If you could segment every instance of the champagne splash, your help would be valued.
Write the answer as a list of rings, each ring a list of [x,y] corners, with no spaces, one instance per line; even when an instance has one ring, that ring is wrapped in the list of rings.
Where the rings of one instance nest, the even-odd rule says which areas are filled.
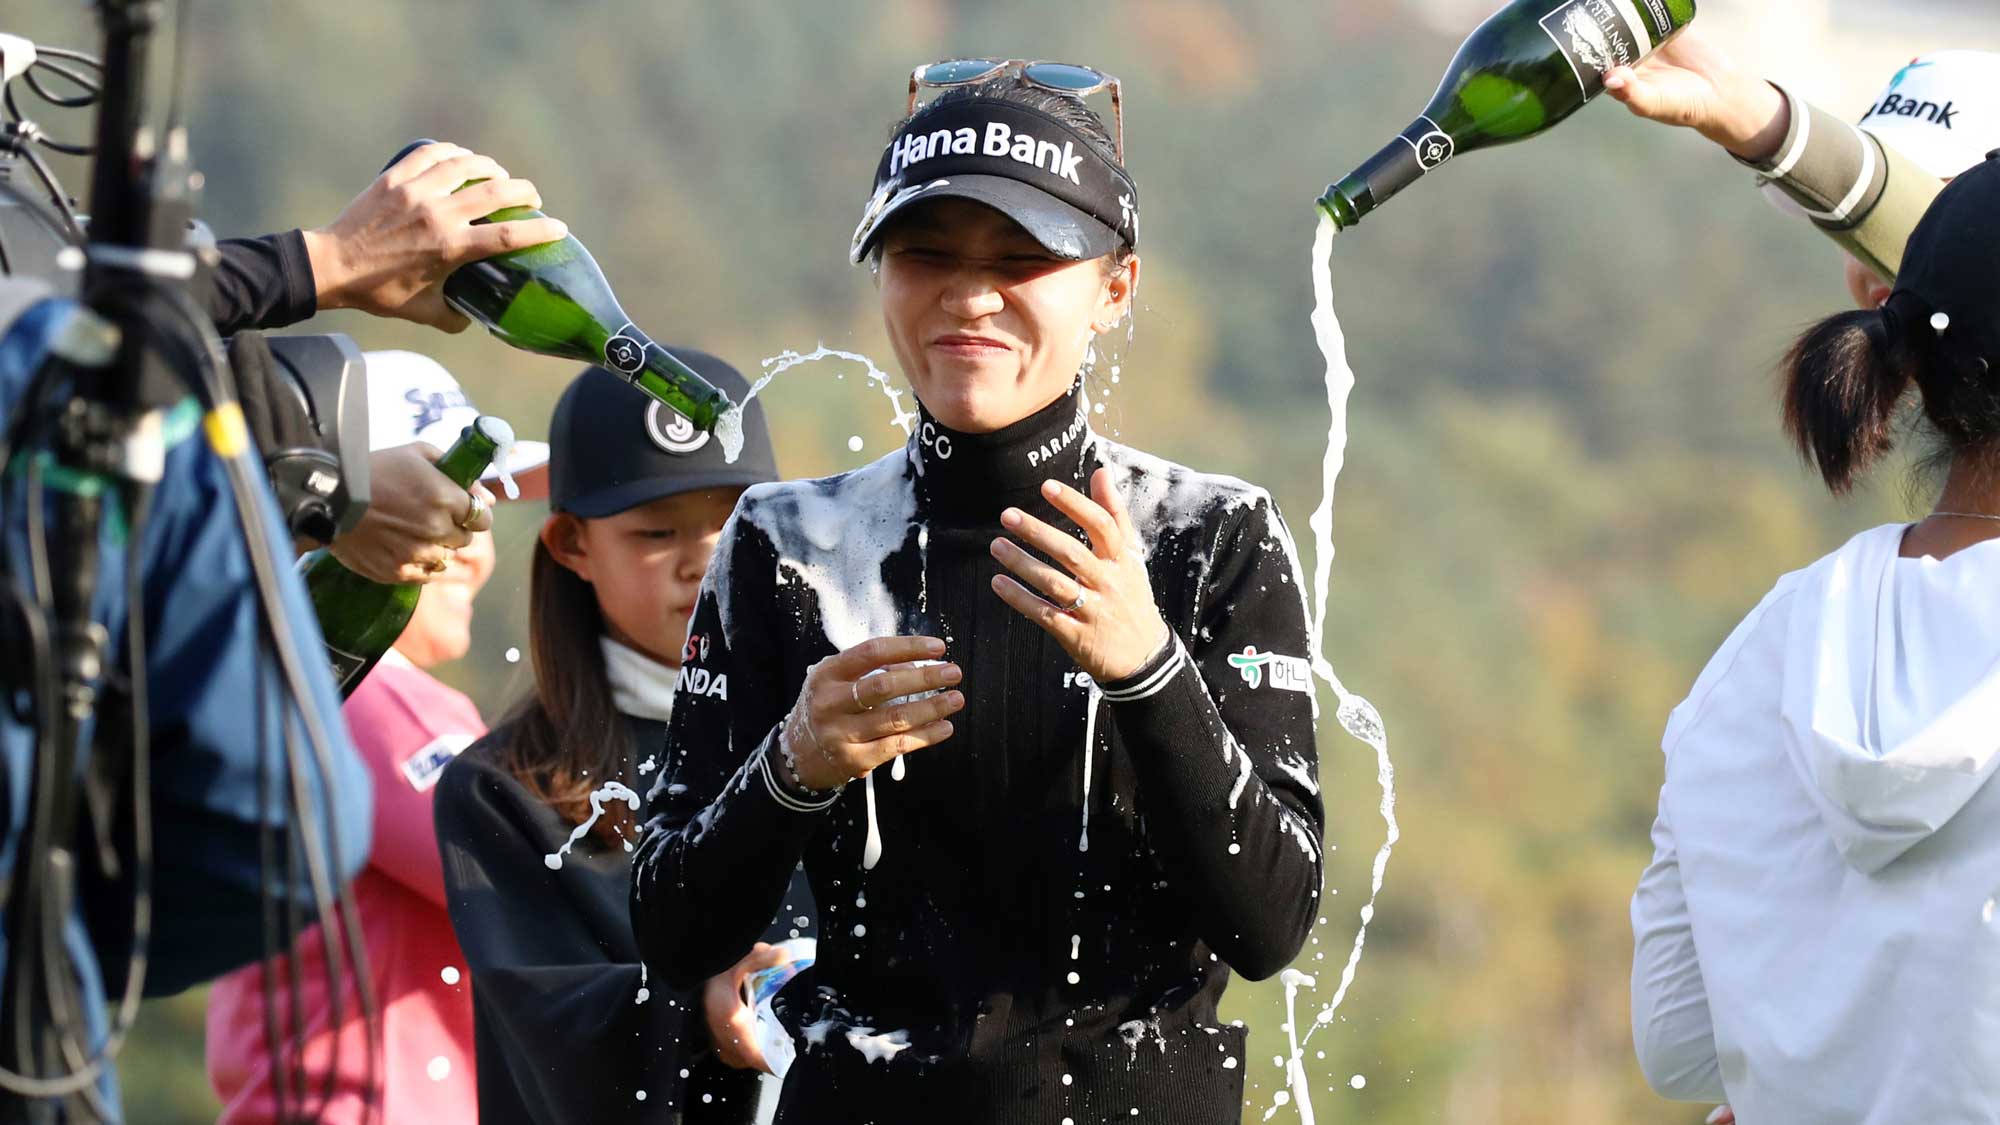
[[[1291,1049],[1285,1061],[1285,1069],[1290,1100],[1296,1104],[1303,1125],[1314,1125],[1314,1116],[1303,1058],[1303,1046],[1296,1022],[1296,998],[1300,988],[1313,988],[1317,984],[1314,977],[1289,968],[1282,972],[1281,981],[1285,990],[1286,1020],[1284,1026]],[[1265,1114],[1264,1119],[1269,1120],[1284,1103],[1282,1096]]]
[[[588,818],[576,827],[558,851],[545,855],[545,865],[552,870],[561,870],[565,855],[587,835],[604,813],[606,800],[622,800],[636,813],[641,807],[641,798],[636,792],[621,783],[611,782],[589,794],[591,812]]]
[[[517,443],[510,426],[496,427],[496,431],[504,431],[504,440],[497,441],[494,455],[489,469],[500,481],[505,496],[511,501],[520,499],[520,489],[509,468],[510,461]]]
[[[779,375],[794,367],[826,359],[841,359],[862,364],[867,379],[888,398],[892,408],[891,424],[900,427],[906,436],[911,433],[918,416],[903,407],[903,392],[894,386],[889,376],[865,355],[827,347],[822,343],[809,353],[787,350],[760,362],[764,372],[745,395],[743,402],[734,404],[718,417],[714,432],[722,444],[726,462],[733,463],[739,458],[744,441],[743,413],[749,403]],[[850,450],[856,447],[850,439]]]
[[[1303,1048],[1322,1027],[1330,1026],[1355,977],[1393,848],[1401,836],[1395,813],[1394,773],[1384,722],[1371,702],[1345,688],[1325,655],[1325,629],[1334,546],[1332,539],[1334,500],[1338,475],[1343,467],[1347,442],[1347,404],[1356,379],[1346,357],[1344,333],[1334,309],[1331,264],[1333,240],[1337,229],[1331,218],[1322,214],[1313,242],[1314,333],[1326,365],[1326,384],[1330,423],[1322,470],[1322,499],[1308,522],[1315,541],[1313,616],[1310,639],[1314,672],[1334,691],[1339,701],[1335,718],[1346,732],[1373,748],[1377,757],[1377,780],[1382,793],[1379,809],[1386,826],[1384,842],[1373,860],[1370,897],[1359,911],[1360,925],[1334,995],[1318,1012],[1311,1027],[1300,1033],[1291,1010],[1298,987],[1314,988],[1315,980],[1287,969],[1287,1032],[1295,1041],[1286,1068],[1289,1091],[1279,1091],[1266,1118],[1287,1102],[1296,1101],[1303,1125],[1312,1125],[1313,1114],[1305,1082]]]

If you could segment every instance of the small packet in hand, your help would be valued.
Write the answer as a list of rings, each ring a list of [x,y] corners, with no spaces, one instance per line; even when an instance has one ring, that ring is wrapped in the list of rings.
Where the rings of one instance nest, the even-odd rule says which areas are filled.
[[[756,1042],[774,1076],[783,1078],[796,1056],[796,1047],[788,1031],[775,1016],[771,1002],[787,983],[813,964],[816,956],[816,941],[810,938],[798,938],[779,943],[778,948],[789,953],[792,959],[783,964],[755,972],[745,979],[743,990],[745,1003],[754,1009],[756,1024]]]

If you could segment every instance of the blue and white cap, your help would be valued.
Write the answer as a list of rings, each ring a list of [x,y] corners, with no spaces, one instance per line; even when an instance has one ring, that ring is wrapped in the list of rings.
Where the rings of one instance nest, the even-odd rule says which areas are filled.
[[[1940,179],[1952,179],[1984,161],[1991,151],[2000,148],[2000,53],[1972,50],[1944,50],[1921,56],[1902,68],[1871,104],[1858,124]]]
[[[441,451],[448,449],[480,413],[454,377],[441,363],[426,355],[403,349],[364,352],[369,399],[369,445],[375,452],[423,440]],[[519,477],[546,466],[550,447],[544,442],[516,441],[505,453],[504,465],[497,462],[485,479],[497,480],[502,466],[510,474]]]

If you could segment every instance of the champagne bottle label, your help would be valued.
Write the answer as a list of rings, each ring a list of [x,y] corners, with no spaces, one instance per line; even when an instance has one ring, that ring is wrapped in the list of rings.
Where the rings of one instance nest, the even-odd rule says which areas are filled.
[[[606,365],[629,378],[641,370],[645,362],[645,344],[635,335],[636,327],[628,321],[614,334],[606,340],[603,350]]]
[[[1664,0],[1639,0],[1644,15],[1650,19],[1654,32],[1653,41],[1656,45],[1662,42],[1675,31],[1674,20]]]
[[[1594,97],[1603,89],[1602,74],[1613,66],[1637,64],[1649,50],[1652,42],[1645,22],[1630,0],[1569,0],[1542,18],[1539,24],[1563,52],[1586,100]]]
[[[349,653],[328,644],[323,646],[330,661],[340,694],[344,698],[351,694],[361,673],[369,666],[369,660],[365,657]]]
[[[1427,116],[1421,116],[1400,134],[1400,138],[1414,150],[1419,165],[1423,172],[1429,172],[1450,159],[1455,154],[1455,146],[1452,138]]]

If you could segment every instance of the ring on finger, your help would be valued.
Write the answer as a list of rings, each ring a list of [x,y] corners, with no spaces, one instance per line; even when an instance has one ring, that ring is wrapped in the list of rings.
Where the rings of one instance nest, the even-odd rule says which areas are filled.
[[[464,517],[456,523],[461,530],[472,531],[472,525],[477,522],[487,509],[486,501],[479,493],[469,491],[470,505]]]
[[[1060,611],[1067,614],[1074,614],[1084,606],[1087,598],[1087,590],[1079,586],[1077,596],[1073,602],[1059,607]]]
[[[857,680],[850,682],[850,690],[854,706],[856,713],[866,712],[870,709],[867,705],[863,703],[859,695],[859,684]]]
[[[437,574],[443,572],[449,564],[448,555],[447,557],[430,559],[424,563],[424,571],[429,574]]]

